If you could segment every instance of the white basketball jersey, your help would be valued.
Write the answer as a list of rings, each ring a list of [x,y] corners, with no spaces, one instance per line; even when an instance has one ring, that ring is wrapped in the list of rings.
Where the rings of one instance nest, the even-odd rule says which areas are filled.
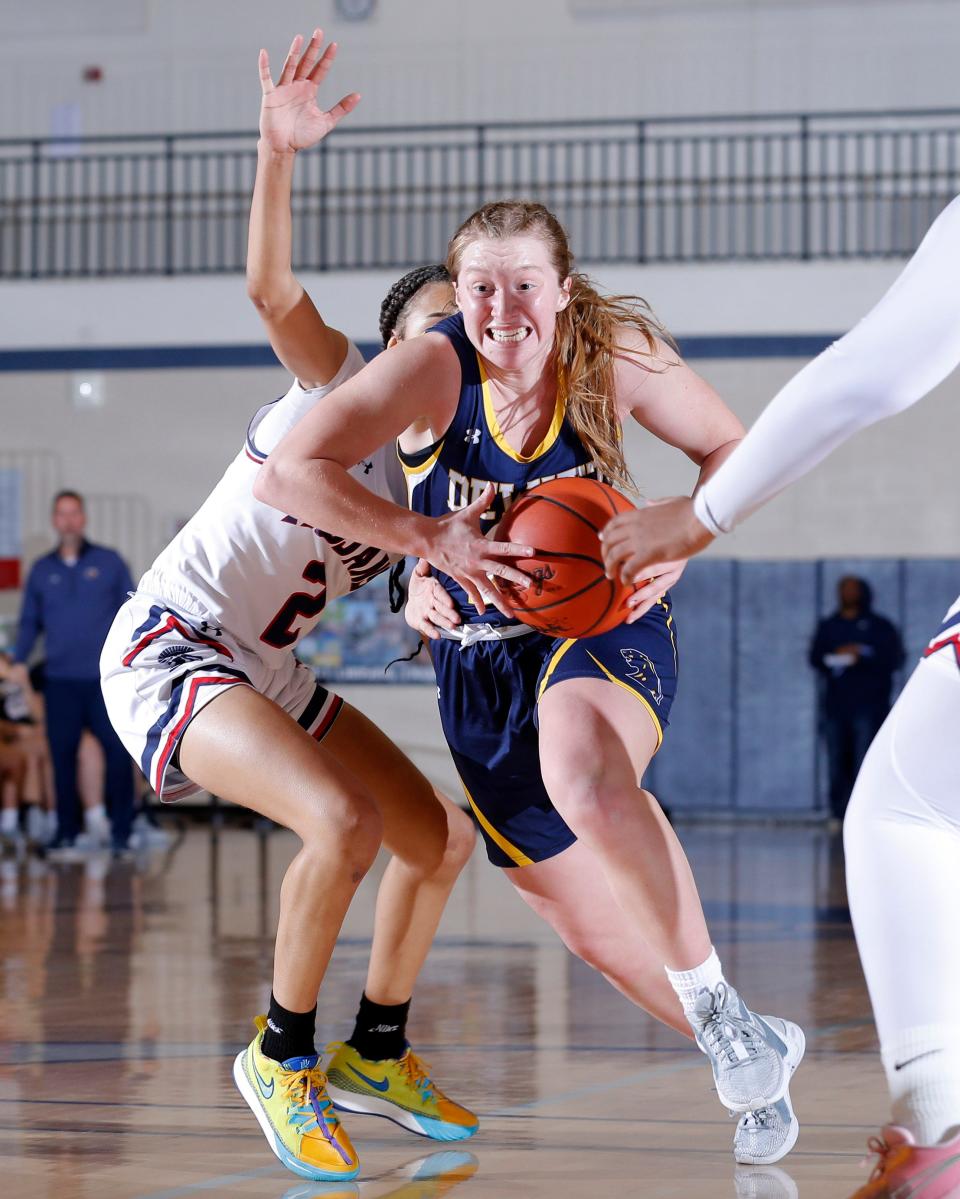
[[[953,652],[952,657],[956,664],[960,667],[960,597],[958,597],[946,614],[936,635],[932,638],[924,652],[923,658],[930,657],[949,647]]]
[[[249,425],[245,448],[238,454],[201,508],[176,536],[140,581],[139,591],[198,614],[223,629],[270,665],[278,666],[288,657],[294,645],[317,624],[327,603],[358,588],[388,568],[397,559],[382,550],[312,528],[253,498],[253,486],[259,467],[283,436],[325,395],[363,369],[364,359],[352,342],[336,377],[326,386],[305,392],[296,381],[285,396],[259,410]],[[392,443],[351,469],[350,474],[377,495],[406,507],[405,482]]]

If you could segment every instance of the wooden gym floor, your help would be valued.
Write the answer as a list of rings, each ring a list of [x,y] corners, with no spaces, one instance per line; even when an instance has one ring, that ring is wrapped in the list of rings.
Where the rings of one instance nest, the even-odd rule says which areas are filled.
[[[816,829],[746,827],[727,830],[700,826],[679,829],[691,857],[725,972],[758,1011],[787,1015],[805,1026],[809,1051],[791,1089],[802,1128],[797,1148],[776,1168],[734,1168],[730,1147],[735,1124],[718,1104],[705,1059],[633,1006],[566,951],[487,862],[479,845],[454,893],[414,1002],[409,1033],[444,1089],[482,1114],[481,1130],[471,1141],[451,1146],[419,1139],[383,1119],[347,1117],[364,1165],[357,1185],[304,1184],[280,1167],[231,1081],[231,1058],[248,1040],[268,992],[279,883],[295,842],[288,833],[190,827],[170,849],[141,862],[60,865],[5,859],[0,871],[0,1193],[50,1199],[184,1199],[188,1197],[434,1199],[460,1190],[464,1199],[505,1198],[844,1199],[864,1179],[865,1139],[884,1121],[886,1095],[866,993],[849,924],[838,840]],[[363,982],[377,869],[361,888],[320,998],[318,1044],[348,1035]]]

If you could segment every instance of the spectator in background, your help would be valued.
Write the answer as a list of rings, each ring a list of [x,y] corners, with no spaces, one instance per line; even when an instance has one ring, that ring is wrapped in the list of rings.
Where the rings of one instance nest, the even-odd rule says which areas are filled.
[[[90,543],[85,539],[86,516],[83,498],[75,491],[60,491],[53,501],[52,524],[59,538],[57,548],[33,564],[25,588],[14,655],[14,679],[27,683],[26,662],[40,634],[46,641],[46,678],[44,690],[47,735],[53,762],[57,807],[58,835],[51,851],[70,852],[80,830],[80,807],[77,789],[77,753],[83,731],[88,728],[102,745],[106,766],[106,788],[113,848],[120,851],[128,846],[133,810],[133,779],[127,755],[107,718],[99,683],[99,655],[109,627],[133,585],[128,567],[116,551]],[[88,828],[95,833],[107,825],[105,813],[94,808],[87,811]]]
[[[0,740],[17,749],[23,758],[23,772],[18,795],[6,793],[0,814],[0,847],[4,852],[17,851],[23,845],[38,849],[48,844],[55,835],[54,792],[49,748],[44,730],[43,702],[32,685],[33,678],[27,686],[12,680],[13,664],[9,653],[0,650]],[[24,807],[24,836],[20,831],[20,807]]]
[[[11,813],[15,818],[18,811],[26,768],[26,758],[17,741],[13,725],[0,719],[0,853],[5,854],[17,848],[14,835],[7,831],[10,827],[8,818]]]
[[[844,576],[837,585],[838,610],[818,623],[810,648],[810,664],[822,675],[821,722],[827,749],[831,819],[839,829],[864,756],[890,709],[893,675],[904,663],[904,652],[900,634],[894,623],[872,611],[872,591],[867,581],[855,576]]]

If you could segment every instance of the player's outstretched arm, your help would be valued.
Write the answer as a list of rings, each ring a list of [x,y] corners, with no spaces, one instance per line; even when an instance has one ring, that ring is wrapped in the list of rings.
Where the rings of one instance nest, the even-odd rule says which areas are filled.
[[[614,518],[604,530],[606,569],[627,578],[642,577],[645,564],[695,551],[735,525],[809,471],[856,432],[919,401],[960,364],[960,201],[958,197],[937,218],[909,263],[880,302],[852,330],[806,366],[777,395],[730,457],[689,501]]]
[[[317,91],[336,57],[336,43],[322,50],[323,32],[317,28],[301,56],[303,38],[295,36],[277,82],[273,83],[266,49],[260,51],[259,68],[262,95],[257,167],[248,234],[247,291],[266,327],[272,347],[284,366],[307,388],[327,384],[336,374],[346,354],[346,340],[341,332],[326,325],[292,270],[292,234],[291,197],[295,155],[319,142],[360,102],[357,93],[350,93],[327,112],[317,105]]]

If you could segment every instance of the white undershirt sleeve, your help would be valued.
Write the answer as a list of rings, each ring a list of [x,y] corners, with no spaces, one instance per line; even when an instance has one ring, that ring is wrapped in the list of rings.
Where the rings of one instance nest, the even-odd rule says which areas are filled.
[[[699,491],[694,500],[694,513],[712,533],[728,532],[752,512],[809,471],[857,431],[913,405],[943,380],[960,362],[960,196],[939,215],[908,264],[879,303],[854,328],[800,371],[772,400],[735,451]]]

